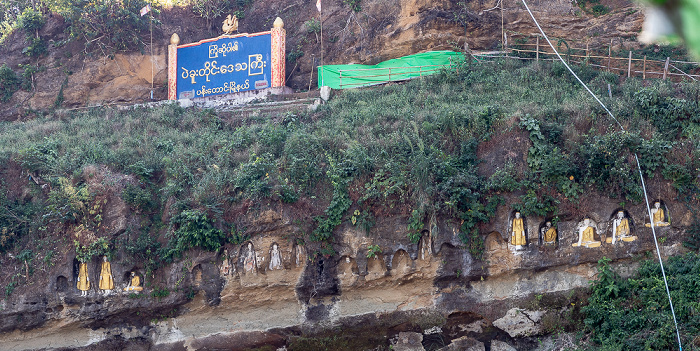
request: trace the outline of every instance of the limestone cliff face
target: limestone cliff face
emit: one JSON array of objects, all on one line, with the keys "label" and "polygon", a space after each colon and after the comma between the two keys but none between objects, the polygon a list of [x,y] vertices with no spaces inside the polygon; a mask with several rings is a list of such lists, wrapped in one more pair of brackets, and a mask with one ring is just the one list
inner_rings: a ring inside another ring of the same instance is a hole
[{"label": "limestone cliff face", "polygon": [[[34,75],[34,90],[17,92],[11,100],[0,105],[0,119],[13,120],[35,110],[44,110],[54,107],[62,91],[61,108],[71,108],[110,104],[131,104],[150,100],[151,90],[155,100],[166,99],[166,46],[172,33],[178,33],[184,44],[218,35],[219,31],[208,31],[203,20],[185,9],[176,8],[163,11],[160,16],[161,26],[154,30],[153,46],[147,45],[142,52],[118,53],[106,56],[98,52],[85,53],[82,44],[76,42],[60,45],[66,38],[63,20],[57,15],[51,16],[40,34],[49,44],[49,55],[34,62],[21,53],[26,44],[22,31],[17,31],[0,50],[0,60],[19,72],[19,64],[38,64],[45,69]],[[423,51],[463,49],[466,43],[472,49],[496,49],[500,45],[502,28],[512,45],[516,38],[535,34],[537,30],[521,3],[514,1],[504,1],[503,17],[496,1],[365,0],[361,2],[361,11],[354,12],[340,1],[324,1],[323,64],[374,63]],[[625,0],[607,0],[602,3],[611,9],[610,13],[597,17],[587,14],[569,1],[538,1],[529,4],[546,32],[553,37],[597,45],[634,41],[641,28],[642,12],[634,2]],[[314,4],[302,0],[288,1],[273,0],[256,2],[247,10],[239,28],[241,32],[269,31],[276,16],[283,17],[287,31],[287,54],[298,58],[287,62],[288,85],[297,89],[307,89],[310,81],[316,84],[310,70],[321,63],[320,33],[311,32],[305,23],[318,14]],[[143,41],[150,44],[150,38],[143,37]]]},{"label": "limestone cliff face", "polygon": [[[319,247],[290,239],[301,230],[285,207],[267,206],[262,211],[245,213],[251,239],[236,245],[228,244],[219,252],[188,251],[182,259],[149,273],[144,262],[135,261],[120,247],[111,262],[116,289],[106,297],[97,288],[101,261],[97,257],[87,264],[92,285],[87,297],[81,297],[75,285],[78,274],[74,251],[64,250],[56,265],[34,276],[7,299],[0,302],[0,343],[8,350],[95,347],[168,350],[217,348],[244,349],[266,345],[285,346],[290,335],[321,333],[336,328],[358,330],[379,340],[404,331],[422,331],[438,325],[445,339],[475,338],[479,343],[502,339],[527,350],[536,342],[526,337],[544,333],[546,319],[577,308],[569,305],[573,291],[587,286],[596,275],[596,262],[604,256],[613,259],[622,274],[634,267],[633,258],[655,249],[644,207],[636,206],[625,208],[636,241],[607,243],[619,205],[603,197],[591,199],[595,205],[587,214],[602,246],[595,248],[577,247],[579,218],[565,218],[556,225],[559,235],[555,245],[544,245],[539,234],[546,219],[533,216],[523,218],[528,245],[520,250],[509,244],[512,216],[505,205],[490,224],[480,229],[487,234],[483,249],[471,253],[458,238],[459,223],[440,218],[427,225],[418,244],[408,241],[406,218],[381,217],[368,233],[347,222],[337,229],[332,245],[336,254],[331,256],[315,255]],[[662,255],[678,254],[684,230],[692,217],[687,207],[669,200],[663,204],[673,224],[656,230],[663,239]],[[137,215],[125,210],[121,198],[106,194],[105,214],[108,235],[125,235],[123,224],[134,221]],[[565,292],[569,295],[559,307],[539,310],[532,297],[537,295],[552,299]],[[143,277],[146,289],[141,293],[124,292],[132,270]],[[93,168],[95,185],[108,175],[117,185],[130,180]],[[18,260],[6,255],[0,258],[1,267],[19,266]],[[382,251],[367,249],[376,244]]]}]

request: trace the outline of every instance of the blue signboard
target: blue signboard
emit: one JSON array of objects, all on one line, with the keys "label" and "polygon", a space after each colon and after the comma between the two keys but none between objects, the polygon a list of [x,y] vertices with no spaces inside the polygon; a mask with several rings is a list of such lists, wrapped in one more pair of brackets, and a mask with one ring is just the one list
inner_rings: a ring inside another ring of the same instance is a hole
[{"label": "blue signboard", "polygon": [[213,95],[239,92],[270,87],[271,73],[271,35],[269,31],[248,36],[244,35],[236,37],[222,37],[177,47],[177,99],[205,97]]}]

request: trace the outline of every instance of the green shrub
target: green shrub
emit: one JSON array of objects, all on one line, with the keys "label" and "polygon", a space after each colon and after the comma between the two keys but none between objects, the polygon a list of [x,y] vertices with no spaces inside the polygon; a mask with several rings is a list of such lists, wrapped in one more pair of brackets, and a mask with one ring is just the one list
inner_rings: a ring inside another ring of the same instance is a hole
[{"label": "green shrub", "polygon": [[367,251],[367,253],[366,257],[369,258],[378,258],[378,255],[382,253],[382,250],[380,246],[378,245],[369,245]]},{"label": "green shrub", "polygon": [[591,7],[591,13],[595,15],[596,16],[598,16],[606,14],[610,12],[610,8],[604,5],[600,4],[597,4]]},{"label": "green shrub", "polygon": [[184,210],[176,216],[172,218],[171,223],[178,228],[173,231],[168,247],[167,258],[180,257],[185,250],[197,247],[204,250],[213,251],[218,249],[225,243],[226,237],[225,233],[221,229],[215,228],[212,220],[208,218],[207,214],[199,210]]},{"label": "green shrub", "polygon": [[35,9],[31,7],[26,7],[17,19],[17,23],[18,27],[24,29],[28,36],[34,36],[35,32],[40,29],[45,24],[46,20],[44,16],[40,11]]},{"label": "green shrub", "polygon": [[237,170],[233,183],[234,188],[239,191],[247,197],[258,199],[269,197],[271,193],[272,185],[270,179],[270,174],[273,170],[274,165],[272,155],[265,154],[261,156],[251,155],[249,162],[240,165]]},{"label": "green shrub", "polygon": [[162,250],[162,246],[153,236],[149,235],[147,228],[143,228],[144,231],[134,240],[125,242],[123,246],[129,255],[145,265],[147,273],[155,270],[161,266],[166,253]]},{"label": "green shrub", "polygon": [[93,197],[85,184],[74,186],[68,178],[60,177],[57,182],[58,184],[53,188],[49,194],[47,204],[45,218],[51,221],[57,221],[60,223],[80,223],[90,212],[89,204]]},{"label": "green shrub", "polygon": [[[644,261],[633,278],[623,279],[614,274],[609,265],[610,260],[605,258],[599,261],[599,270],[598,279],[594,282],[587,306],[581,308],[585,316],[584,321],[586,328],[592,335],[592,340],[602,349],[635,350],[672,350],[677,349],[676,333],[659,264],[655,260]],[[697,283],[697,276],[700,272],[700,258],[695,254],[690,253],[683,256],[671,257],[665,262],[666,273],[681,333],[681,338],[684,345],[690,345],[693,339],[700,331],[700,321],[696,312],[700,306],[697,297],[700,292],[700,287]]]},{"label": "green shrub", "polygon": [[314,241],[328,241],[332,237],[333,231],[336,227],[342,223],[342,217],[352,204],[352,201],[349,196],[347,188],[348,184],[352,179],[350,174],[342,166],[342,162],[338,162],[329,157],[329,169],[327,173],[333,187],[333,192],[331,202],[324,212],[324,215],[315,218],[318,224],[317,228],[312,233],[310,238]]},{"label": "green shrub", "polygon": [[22,51],[22,53],[28,56],[33,57],[39,57],[45,55],[47,52],[47,47],[46,43],[43,39],[39,38],[32,38],[28,40],[30,41],[29,46],[25,47]]},{"label": "green shrub", "polygon": [[678,134],[682,131],[688,120],[694,118],[700,113],[700,109],[695,99],[685,99],[673,96],[666,96],[660,91],[659,87],[652,86],[645,87],[634,93],[633,97],[638,113],[650,121],[657,129],[661,133],[668,138],[677,138]]},{"label": "green shrub", "polygon": [[278,194],[280,199],[285,203],[293,203],[297,202],[299,198],[299,194],[295,191],[294,187],[289,184],[286,183],[281,185],[278,188]]},{"label": "green shrub", "polygon": [[410,241],[415,244],[419,242],[421,238],[424,225],[423,221],[424,215],[423,211],[418,209],[414,209],[411,214],[408,221],[407,230],[407,234]]},{"label": "green shrub", "polygon": [[656,170],[660,167],[664,167],[668,162],[668,154],[672,149],[674,143],[658,138],[649,140],[640,138],[641,142],[636,149],[640,165],[646,176],[653,177]]},{"label": "green shrub", "polygon": [[41,222],[36,217],[44,208],[43,200],[37,199],[10,199],[7,195],[7,189],[2,184],[0,180],[0,253],[3,253],[13,248],[16,242],[30,233],[36,231]]},{"label": "green shrub", "polygon": [[12,69],[5,64],[0,67],[0,101],[5,102],[9,100],[16,91],[20,88],[21,84],[21,80]]},{"label": "green shrub", "polygon": [[316,33],[320,32],[320,24],[319,20],[315,18],[311,18],[311,19],[305,22],[304,21],[304,26],[306,29],[307,33]]},{"label": "green shrub", "polygon": [[170,290],[166,287],[154,287],[152,291],[151,292],[151,296],[160,300],[161,299],[166,297],[170,295]]},{"label": "green shrub", "polygon": [[212,21],[217,18],[218,18],[227,13],[230,8],[231,2],[228,0],[192,0],[192,11],[199,16],[206,20],[206,28],[210,30],[212,27]]},{"label": "green shrub", "polygon": [[691,168],[693,164],[689,159],[686,164],[668,164],[662,171],[664,178],[671,181],[674,188],[678,191],[680,195],[687,196],[695,196],[697,199],[697,193],[698,189],[696,176]]},{"label": "green shrub", "polygon": [[513,208],[524,216],[536,215],[542,217],[556,213],[557,210],[558,200],[548,195],[538,196],[535,190],[529,189],[526,194],[520,197],[520,202],[513,205]]},{"label": "green shrub", "polygon": [[343,0],[343,3],[348,6],[351,10],[355,12],[359,12],[362,10],[361,5],[361,0]]},{"label": "green shrub", "polygon": [[[67,23],[70,38],[83,40],[86,44],[87,50],[91,51],[94,47],[101,49],[100,53],[110,55],[116,51],[136,49],[142,48],[144,44],[140,36],[147,31],[152,19],[155,26],[159,25],[159,21],[151,16],[139,16],[140,9],[149,3],[144,0],[126,0],[117,2],[106,0],[91,1],[87,0],[49,0],[49,9],[62,15]],[[153,11],[158,11],[154,7]]]},{"label": "green shrub", "polygon": [[153,206],[153,202],[151,193],[147,190],[135,185],[127,184],[124,188],[121,195],[122,199],[130,206],[135,209],[147,212],[151,210]]},{"label": "green shrub", "polygon": [[110,256],[113,254],[108,241],[105,237],[100,237],[89,243],[85,244],[81,244],[78,240],[74,240],[74,242],[76,253],[76,258],[81,262],[88,262],[95,256],[101,256],[105,255]]},{"label": "green shrub", "polygon": [[8,283],[5,288],[5,296],[8,297],[12,294],[15,288],[17,287],[18,283],[17,281],[13,281],[9,283]]},{"label": "green shrub", "polygon": [[[45,67],[28,64],[24,65],[20,64],[19,67],[23,69],[22,74],[22,89],[26,91],[30,91],[33,89],[34,73],[39,72],[45,70]],[[30,56],[41,56],[46,52],[40,46],[43,44],[39,43],[39,47],[34,50],[34,48],[30,47],[24,49],[23,52],[28,54]],[[31,41],[35,41],[32,38]],[[29,49],[31,51],[25,51]]]}]

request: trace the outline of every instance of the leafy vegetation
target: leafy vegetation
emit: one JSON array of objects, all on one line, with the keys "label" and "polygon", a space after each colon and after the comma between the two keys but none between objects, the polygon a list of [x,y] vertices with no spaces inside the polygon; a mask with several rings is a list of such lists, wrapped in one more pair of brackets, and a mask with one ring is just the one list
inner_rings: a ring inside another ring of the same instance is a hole
[{"label": "leafy vegetation", "polygon": [[378,255],[382,253],[382,248],[377,245],[369,245],[367,251],[367,258],[378,258]]},{"label": "leafy vegetation", "polygon": [[579,7],[585,12],[598,16],[606,14],[610,12],[610,8],[600,3],[600,0],[578,0],[577,3]]},{"label": "leafy vegetation", "polygon": [[[50,186],[28,201],[5,196],[2,201],[12,213],[0,211],[3,250],[25,247],[28,239],[40,237],[61,225],[100,238],[103,201],[102,189],[116,186],[107,180],[88,186],[87,168],[102,164],[113,173],[132,175],[118,190],[123,200],[142,218],[141,229],[130,229],[118,239],[130,254],[146,263],[150,271],[196,247],[214,251],[227,242],[241,243],[251,237],[237,213],[241,208],[256,211],[269,203],[313,207],[307,218],[299,218],[300,232],[294,239],[316,245],[319,254],[333,255],[334,232],[343,224],[360,226],[368,236],[376,217],[399,216],[407,218],[406,236],[416,243],[433,218],[450,218],[462,225],[458,237],[473,256],[480,259],[485,247],[480,225],[491,220],[498,207],[505,204],[503,192],[519,192],[510,206],[526,215],[557,217],[565,206],[567,215],[576,215],[582,195],[597,191],[621,202],[634,203],[641,200],[641,188],[636,182],[636,152],[646,177],[662,177],[670,181],[683,199],[697,202],[698,149],[695,137],[700,129],[697,85],[629,79],[615,88],[618,99],[611,106],[628,131],[622,132],[584,94],[560,64],[529,65],[507,60],[477,64],[468,61],[447,72],[405,84],[343,92],[315,112],[234,118],[225,112],[181,108],[174,104],[153,109],[139,108],[118,111],[100,108],[18,123],[0,122],[0,160],[15,163]],[[509,140],[519,134],[529,137],[530,149],[518,151],[490,169],[493,160],[480,157],[478,151]],[[605,89],[607,82],[619,83],[614,76],[576,66],[594,89]],[[658,103],[676,114],[655,108]],[[527,152],[526,163],[520,153]]]},{"label": "leafy vegetation", "polygon": [[21,84],[21,80],[12,69],[5,64],[0,67],[0,102],[6,102],[11,98],[15,91],[19,90]]},{"label": "leafy vegetation", "polygon": [[346,5],[354,12],[360,12],[362,9],[361,4],[361,0],[343,0],[342,2]]},{"label": "leafy vegetation", "polygon": [[226,235],[221,229],[215,228],[212,221],[208,218],[206,214],[200,210],[185,210],[172,219],[171,223],[178,227],[172,234],[170,245],[166,250],[166,260],[170,260],[174,257],[181,257],[182,253],[188,249],[198,247],[205,250],[213,251],[219,248],[224,244]]},{"label": "leafy vegetation", "polygon": [[[612,270],[609,264],[610,260],[603,257],[599,262],[599,278],[593,283],[589,304],[581,309],[585,316],[584,323],[598,349],[613,350],[675,350],[678,346],[675,329],[663,280],[658,262],[651,260],[643,262],[634,278],[621,279]],[[670,257],[664,265],[681,333],[681,341],[689,347],[700,330],[700,320],[697,312],[699,307],[697,297],[700,292],[700,288],[697,283],[697,276],[700,272],[700,260],[697,254],[689,253],[683,256]]]},{"label": "leafy vegetation", "polygon": [[95,256],[102,256],[104,255],[111,256],[111,251],[109,243],[106,238],[100,237],[86,244],[82,244],[77,240],[74,241],[76,252],[76,259],[81,262],[88,262]]}]

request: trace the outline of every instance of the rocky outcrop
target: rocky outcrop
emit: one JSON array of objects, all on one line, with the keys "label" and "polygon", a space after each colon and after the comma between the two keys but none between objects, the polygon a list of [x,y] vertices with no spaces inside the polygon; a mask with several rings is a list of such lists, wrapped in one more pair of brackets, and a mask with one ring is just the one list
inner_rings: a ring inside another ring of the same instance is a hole
[{"label": "rocky outcrop", "polygon": [[[337,254],[330,256],[317,255],[314,245],[289,240],[291,234],[301,230],[291,221],[286,208],[270,208],[249,217],[251,239],[236,245],[228,244],[219,253],[191,250],[179,261],[153,272],[147,272],[144,265],[119,250],[111,262],[116,288],[112,294],[105,296],[93,286],[87,297],[81,297],[76,287],[77,264],[71,251],[49,271],[45,282],[31,281],[32,288],[22,287],[0,306],[0,342],[14,350],[36,349],[47,346],[73,348],[125,340],[136,345],[147,344],[158,349],[175,349],[189,345],[214,345],[240,340],[242,345],[286,345],[292,335],[315,335],[334,328],[351,331],[368,327],[378,334],[395,335],[418,349],[418,336],[399,332],[416,333],[423,336],[423,344],[443,340],[446,347],[482,349],[485,342],[496,339],[519,340],[545,333],[545,319],[570,309],[571,292],[588,285],[596,273],[595,263],[604,256],[613,259],[621,272],[629,271],[631,257],[652,250],[653,241],[640,208],[630,207],[628,211],[638,240],[613,244],[604,242],[610,231],[610,219],[617,205],[601,199],[597,210],[589,212],[603,243],[597,248],[575,247],[577,218],[557,223],[560,237],[554,246],[540,244],[537,234],[544,218],[524,217],[529,244],[519,250],[508,242],[508,214],[502,214],[488,227],[483,260],[476,259],[461,245],[456,222],[438,219],[435,226],[426,231],[417,245],[407,240],[405,218],[381,218],[367,235],[348,222],[339,228],[333,246]],[[657,229],[665,239],[665,252],[676,252],[687,215],[682,207],[671,202],[667,204],[674,225]],[[123,210],[116,200],[109,200],[104,213],[118,234],[121,223],[131,223],[133,214]],[[132,270],[144,277],[146,289],[139,293],[123,292]],[[98,168],[86,171],[96,179],[108,177],[118,183],[119,176]],[[97,282],[100,262],[96,258],[88,264],[91,280]],[[372,257],[367,253],[371,244],[382,249]],[[2,266],[12,265],[13,259],[2,257]],[[559,293],[570,297],[555,298]]]},{"label": "rocky outcrop", "polygon": [[546,313],[543,311],[529,311],[516,308],[512,308],[506,312],[506,315],[494,321],[493,325],[508,333],[512,337],[519,337],[537,335],[542,332],[540,324],[542,316]]}]

